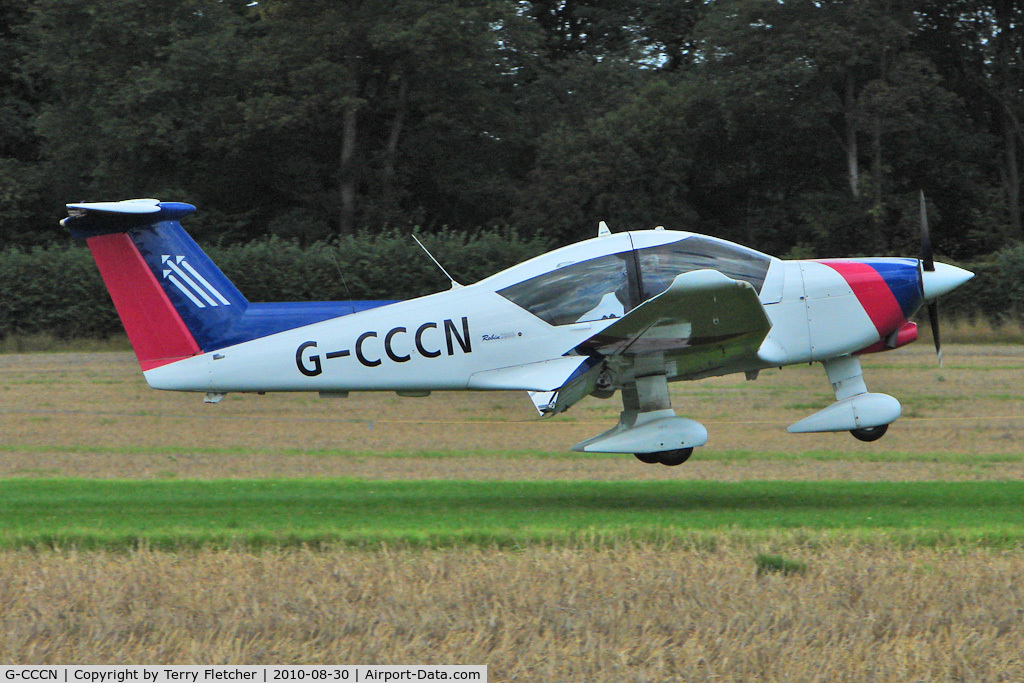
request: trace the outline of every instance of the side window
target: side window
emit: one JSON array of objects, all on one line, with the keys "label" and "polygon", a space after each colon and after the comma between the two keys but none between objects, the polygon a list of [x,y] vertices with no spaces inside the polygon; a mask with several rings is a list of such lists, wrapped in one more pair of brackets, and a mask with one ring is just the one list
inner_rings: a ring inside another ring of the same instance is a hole
[{"label": "side window", "polygon": [[733,279],[748,281],[759,294],[771,262],[770,258],[758,252],[737,246],[694,236],[669,244],[637,250],[644,301],[666,290],[679,274],[702,269],[716,270]]},{"label": "side window", "polygon": [[631,252],[619,253],[568,265],[500,290],[499,294],[552,325],[558,325],[621,317],[630,309],[630,301],[627,271],[627,259],[631,259]]}]

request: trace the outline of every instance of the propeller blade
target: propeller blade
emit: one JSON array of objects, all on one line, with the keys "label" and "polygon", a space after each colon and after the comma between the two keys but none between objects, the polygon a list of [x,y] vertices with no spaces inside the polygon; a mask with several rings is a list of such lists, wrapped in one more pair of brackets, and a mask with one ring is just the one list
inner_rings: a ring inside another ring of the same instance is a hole
[{"label": "propeller blade", "polygon": [[942,362],[943,357],[941,347],[938,313],[938,305],[935,300],[927,306],[930,324],[932,331],[935,346],[938,358],[938,363],[941,368]]},{"label": "propeller blade", "polygon": [[923,190],[920,190],[920,212],[921,234],[921,255],[920,260],[924,271],[935,271],[932,246],[927,217],[927,211],[925,197]]}]

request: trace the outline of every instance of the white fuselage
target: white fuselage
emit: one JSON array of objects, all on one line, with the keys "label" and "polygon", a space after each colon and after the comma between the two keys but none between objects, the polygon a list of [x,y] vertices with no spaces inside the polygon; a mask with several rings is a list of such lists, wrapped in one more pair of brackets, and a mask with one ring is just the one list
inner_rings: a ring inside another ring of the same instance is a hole
[{"label": "white fuselage", "polygon": [[[497,274],[475,284],[324,321],[209,352],[146,371],[146,379],[153,388],[204,392],[393,390],[400,391],[460,390],[475,388],[473,375],[503,368],[541,363],[561,358],[612,323],[615,318],[551,325],[499,294],[499,290],[532,277],[601,256],[685,239],[690,233],[660,230],[615,234],[555,250]],[[816,261],[785,261],[772,258],[759,297],[773,326],[756,355],[701,375],[722,374],[825,359],[855,352],[878,342],[882,335],[847,282],[835,269]]]}]

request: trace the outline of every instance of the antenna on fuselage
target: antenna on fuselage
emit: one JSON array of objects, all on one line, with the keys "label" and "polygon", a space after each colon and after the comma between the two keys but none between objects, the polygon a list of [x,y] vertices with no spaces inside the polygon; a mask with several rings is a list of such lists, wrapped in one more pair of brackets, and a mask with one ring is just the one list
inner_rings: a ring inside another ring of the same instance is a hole
[{"label": "antenna on fuselage", "polygon": [[603,237],[610,236],[611,232],[606,222],[602,220],[599,223],[598,233],[598,237]]},{"label": "antenna on fuselage", "polygon": [[350,306],[352,309],[352,313],[356,313],[354,301],[339,263],[333,251],[328,251],[335,265],[349,300]]},{"label": "antenna on fuselage", "polygon": [[414,233],[412,237],[415,241],[434,263],[451,282],[452,289],[461,288],[463,285],[457,282],[429,251],[417,237]]}]

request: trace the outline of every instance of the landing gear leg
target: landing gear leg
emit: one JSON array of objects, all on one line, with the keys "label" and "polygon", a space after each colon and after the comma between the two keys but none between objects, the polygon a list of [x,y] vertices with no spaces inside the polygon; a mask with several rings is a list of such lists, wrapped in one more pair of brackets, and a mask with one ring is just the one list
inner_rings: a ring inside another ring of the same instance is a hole
[{"label": "landing gear leg", "polygon": [[[837,401],[867,392],[861,372],[860,360],[855,357],[847,357],[824,362],[824,366],[836,395]],[[876,441],[884,436],[888,428],[888,423],[875,426],[857,428],[849,431],[857,439],[864,442]]]},{"label": "landing gear leg", "polygon": [[901,408],[897,400],[885,394],[868,392],[863,378],[859,359],[854,356],[845,356],[824,360],[823,364],[836,398],[835,403],[790,426],[787,431],[793,433],[850,431],[854,437],[862,441],[875,441],[886,433],[888,426],[900,416]]},{"label": "landing gear leg", "polygon": [[[655,374],[637,378],[636,383],[623,388],[624,410],[635,415],[657,411],[671,411],[671,405],[667,381],[665,374]],[[687,461],[692,454],[693,447],[684,448],[648,453],[635,453],[636,458],[647,464],[659,463],[666,466],[677,466]]]},{"label": "landing gear leg", "polygon": [[705,444],[707,440],[707,428],[693,420],[677,416],[671,406],[663,359],[643,357],[634,366],[635,379],[622,384],[623,409],[617,425],[608,431],[574,445],[573,450],[579,452],[619,453],[632,454],[640,461],[649,464],[680,465],[689,458],[694,448]]}]

